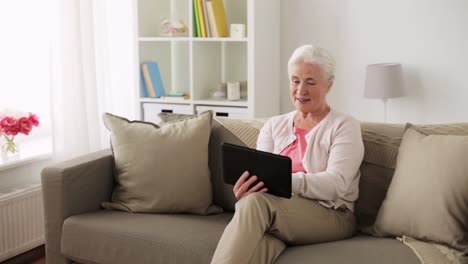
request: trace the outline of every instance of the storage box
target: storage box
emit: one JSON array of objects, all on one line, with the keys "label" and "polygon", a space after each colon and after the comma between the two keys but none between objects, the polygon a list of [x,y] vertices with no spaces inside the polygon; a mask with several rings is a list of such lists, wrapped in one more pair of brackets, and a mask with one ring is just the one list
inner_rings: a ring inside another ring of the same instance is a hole
[{"label": "storage box", "polygon": [[163,113],[164,112],[168,113],[189,114],[193,114],[192,105],[172,104],[147,103],[143,103],[143,113],[144,121],[151,122],[157,124],[161,122],[161,120],[158,116],[159,113]]},{"label": "storage box", "polygon": [[214,114],[214,116],[220,116],[225,117],[242,119],[243,118],[249,118],[248,109],[243,107],[228,107],[210,106],[198,105],[195,107],[195,111],[197,114],[201,113],[205,111],[212,110]]}]

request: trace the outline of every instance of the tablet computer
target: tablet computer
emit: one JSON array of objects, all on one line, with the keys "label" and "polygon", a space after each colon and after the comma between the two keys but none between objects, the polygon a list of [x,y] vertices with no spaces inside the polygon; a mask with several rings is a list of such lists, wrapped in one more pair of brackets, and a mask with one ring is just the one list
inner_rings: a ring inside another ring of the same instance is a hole
[{"label": "tablet computer", "polygon": [[288,157],[232,144],[226,143],[222,143],[222,154],[223,178],[226,183],[234,185],[240,177],[245,171],[249,172],[250,176],[255,175],[259,178],[257,181],[250,186],[254,186],[259,181],[263,181],[266,188],[268,188],[268,193],[285,198],[291,198],[292,163],[290,158]]}]

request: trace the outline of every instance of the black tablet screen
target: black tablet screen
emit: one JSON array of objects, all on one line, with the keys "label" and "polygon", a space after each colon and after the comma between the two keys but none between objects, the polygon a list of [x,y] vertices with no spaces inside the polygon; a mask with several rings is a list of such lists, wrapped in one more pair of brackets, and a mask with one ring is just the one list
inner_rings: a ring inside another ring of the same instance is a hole
[{"label": "black tablet screen", "polygon": [[268,189],[268,193],[285,198],[291,198],[291,159],[288,157],[231,144],[227,143],[222,143],[223,178],[226,183],[234,185],[242,174],[247,170],[251,175],[255,175],[258,177],[258,181],[263,181],[265,185]]}]

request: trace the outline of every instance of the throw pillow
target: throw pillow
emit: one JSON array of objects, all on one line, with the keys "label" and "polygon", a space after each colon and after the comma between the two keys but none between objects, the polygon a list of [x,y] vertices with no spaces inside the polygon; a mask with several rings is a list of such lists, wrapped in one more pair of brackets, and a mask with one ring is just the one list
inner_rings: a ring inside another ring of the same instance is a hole
[{"label": "throw pillow", "polygon": [[154,213],[191,213],[204,215],[220,212],[220,208],[212,205],[212,194],[208,161],[208,144],[210,135],[212,115],[209,111],[197,117],[165,125],[161,127],[151,123],[138,121],[132,121],[107,113],[103,115],[104,123],[111,133],[111,142],[115,163],[115,175],[116,185],[113,191],[111,202],[103,203],[103,207],[131,212]]},{"label": "throw pillow", "polygon": [[256,148],[256,141],[264,121],[262,120],[248,120],[224,118],[221,117],[214,120],[210,142],[210,158],[209,162],[212,175],[213,197],[214,203],[229,211],[234,211],[235,205],[237,201],[233,192],[233,186],[225,183],[223,179],[223,172],[221,154],[221,146],[223,142],[244,146],[252,148]]},{"label": "throw pillow", "polygon": [[431,241],[448,245],[459,250],[466,250],[468,246],[468,165],[466,158],[468,154],[468,136],[452,135],[426,135],[419,132],[410,126],[405,132],[400,146],[394,175],[385,199],[379,211],[373,230],[375,235],[382,236],[408,236],[425,241]]},{"label": "throw pillow", "polygon": [[[267,119],[236,119],[221,117],[213,118],[213,121],[209,145],[209,165],[210,169],[213,194],[213,202],[217,205],[221,206],[224,210],[230,211],[234,211],[236,200],[233,191],[233,186],[228,184],[224,183],[221,155],[221,146],[224,142],[252,148],[256,148],[256,141],[261,128]],[[162,122],[159,124],[168,124],[189,118],[192,116],[173,113],[160,113],[158,115]]]},{"label": "throw pillow", "polygon": [[[405,126],[400,124],[393,124],[371,123],[363,122],[361,126],[365,152],[364,159],[360,169],[361,173],[359,188],[359,198],[356,203],[355,210],[355,214],[357,219],[358,229],[362,232],[373,235],[372,228],[393,176],[399,147],[405,131]],[[420,132],[425,134],[452,135],[468,135],[468,123],[454,123],[450,124],[436,124],[411,126]]]},{"label": "throw pillow", "polygon": [[158,125],[162,125],[175,122],[193,118],[194,117],[195,117],[194,115],[182,114],[172,113],[162,112],[158,114],[159,119],[161,120],[158,124]]},{"label": "throw pillow", "polygon": [[368,123],[361,123],[362,136],[365,149],[364,158],[360,168],[361,174],[359,184],[359,197],[355,205],[355,212],[358,230],[368,233],[367,229],[373,225],[381,205],[393,176],[399,147],[405,129],[404,125],[396,124]]}]

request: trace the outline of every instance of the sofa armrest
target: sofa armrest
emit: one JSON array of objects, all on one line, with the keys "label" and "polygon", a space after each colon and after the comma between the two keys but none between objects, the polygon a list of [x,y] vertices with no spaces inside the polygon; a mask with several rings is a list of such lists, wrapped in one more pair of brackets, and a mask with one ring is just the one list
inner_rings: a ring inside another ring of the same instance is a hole
[{"label": "sofa armrest", "polygon": [[62,228],[64,220],[70,216],[92,211],[99,210],[101,202],[110,200],[114,185],[113,170],[113,159],[111,151],[105,150],[90,154],[74,159],[58,163],[48,167],[44,168],[41,174],[44,206],[46,251],[47,259],[47,263],[70,263],[61,255],[61,242]]}]

